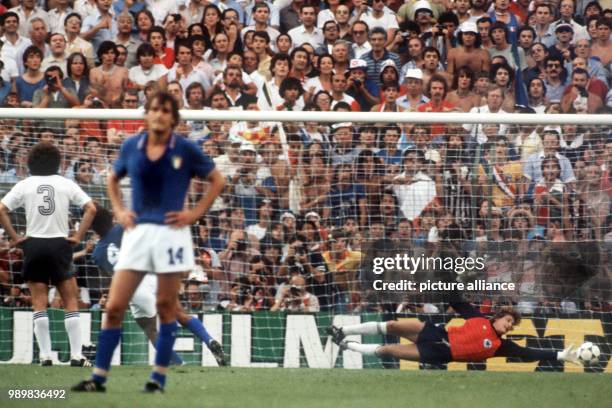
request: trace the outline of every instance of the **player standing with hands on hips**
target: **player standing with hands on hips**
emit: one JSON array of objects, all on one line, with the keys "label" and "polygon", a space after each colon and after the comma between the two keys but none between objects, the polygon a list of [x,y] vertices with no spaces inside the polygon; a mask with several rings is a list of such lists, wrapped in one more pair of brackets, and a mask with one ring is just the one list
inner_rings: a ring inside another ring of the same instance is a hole
[{"label": "player standing with hands on hips", "polygon": [[[212,159],[203,153],[196,144],[172,133],[179,121],[178,104],[169,93],[159,92],[149,99],[145,107],[145,119],[147,130],[126,140],[122,145],[119,156],[108,179],[108,190],[114,213],[125,230],[106,306],[106,316],[99,337],[95,364],[92,377],[74,386],[72,391],[103,392],[113,353],[120,340],[123,317],[132,296],[146,273],[156,273],[158,282],[157,309],[160,320],[160,326],[156,346],[155,366],[149,380],[144,387],[144,392],[163,392],[177,329],[177,299],[183,273],[191,270],[194,266],[194,255],[190,230],[190,225],[199,219],[210,207],[225,185],[224,177],[215,169]],[[185,209],[184,204],[191,180],[196,177],[209,181],[209,186],[206,192],[193,208]],[[119,181],[129,175],[132,188],[132,212],[122,204]]]},{"label": "player standing with hands on hips", "polygon": [[[70,366],[86,366],[90,362],[81,355],[82,345],[78,304],[78,289],[72,266],[72,245],[81,242],[95,217],[96,209],[92,200],[75,182],[57,174],[60,168],[61,156],[60,151],[51,143],[41,142],[34,146],[28,156],[28,168],[31,176],[18,182],[0,202],[0,223],[9,236],[11,246],[21,245],[24,253],[23,278],[27,283],[32,295],[34,331],[40,352],[40,362],[42,366],[52,366],[51,341],[47,311],[49,282],[55,285],[59,291],[65,307],[65,326],[69,339],[71,359]],[[26,237],[19,236],[13,227],[8,212],[24,206],[26,218]],[[76,235],[69,236],[69,208],[70,204],[77,205],[85,211]]]}]

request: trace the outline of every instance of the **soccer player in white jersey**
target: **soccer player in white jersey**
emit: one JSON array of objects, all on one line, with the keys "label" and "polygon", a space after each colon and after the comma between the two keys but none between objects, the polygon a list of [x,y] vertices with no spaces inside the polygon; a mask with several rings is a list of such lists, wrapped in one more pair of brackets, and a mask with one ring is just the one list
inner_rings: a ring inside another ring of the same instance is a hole
[{"label": "soccer player in white jersey", "polygon": [[[72,391],[95,392],[105,391],[105,384],[113,353],[121,338],[121,327],[125,311],[133,294],[147,272],[156,273],[158,282],[157,297],[157,308],[160,324],[156,345],[155,365],[144,392],[163,392],[177,329],[177,299],[183,274],[194,267],[194,255],[190,230],[190,226],[208,210],[224,187],[225,179],[215,167],[214,163],[194,142],[172,133],[179,121],[178,103],[169,93],[159,92],[150,98],[145,106],[145,119],[147,130],[126,140],[122,145],[120,152],[108,179],[108,191],[115,216],[125,229],[106,308],[106,315],[98,340],[97,354],[92,377],[74,386]],[[191,180],[196,177],[208,181],[207,192],[190,208],[185,208],[185,200]],[[132,210],[128,210],[121,201],[120,180],[129,175],[132,188]]]},{"label": "soccer player in white jersey", "polygon": [[[39,347],[41,366],[52,366],[51,343],[47,310],[49,283],[55,285],[60,292],[65,308],[65,326],[69,339],[71,358],[70,366],[83,366],[89,363],[81,354],[82,346],[78,305],[78,290],[72,266],[72,246],[82,240],[94,218],[96,211],[93,201],[75,182],[57,174],[60,166],[61,156],[57,147],[50,143],[41,142],[33,147],[28,156],[29,177],[17,183],[0,202],[0,222],[7,233],[13,246],[21,245],[24,252],[24,258],[22,274],[31,292],[34,315],[34,332]],[[26,232],[25,237],[18,235],[11,222],[9,212],[21,207],[25,208],[26,222]],[[69,205],[76,205],[85,211],[78,230],[74,235],[69,236]]]}]

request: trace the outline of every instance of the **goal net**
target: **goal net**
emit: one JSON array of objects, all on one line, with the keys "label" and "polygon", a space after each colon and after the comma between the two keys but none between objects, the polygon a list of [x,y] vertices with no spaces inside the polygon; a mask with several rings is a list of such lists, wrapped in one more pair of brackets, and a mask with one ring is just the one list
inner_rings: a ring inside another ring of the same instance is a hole
[{"label": "goal net", "polygon": [[[590,340],[602,349],[601,362],[585,370],[608,372],[612,329],[610,262],[612,239],[610,208],[612,145],[610,134],[612,115],[500,115],[388,113],[184,111],[176,133],[199,144],[227,180],[226,189],[192,230],[197,266],[185,278],[180,300],[186,311],[200,317],[213,337],[222,343],[232,366],[384,368],[414,369],[427,368],[510,370],[584,370],[553,362],[524,363],[498,357],[481,364],[452,363],[443,368],[364,356],[348,351],[339,351],[325,332],[327,326],[386,320],[417,319],[448,325],[462,324],[449,304],[461,298],[489,317],[502,307],[514,307],[524,318],[508,336],[521,345],[558,350]],[[102,206],[110,209],[105,183],[122,140],[144,128],[142,112],[113,110],[92,111],[0,109],[0,187],[3,195],[26,175],[29,148],[41,140],[53,141],[62,152],[61,174],[74,180]],[[5,233],[0,240],[0,363],[37,363],[29,292],[21,277],[22,250],[10,247]],[[81,327],[86,344],[96,344],[111,276],[98,268],[91,254],[100,237],[90,232],[85,242],[75,248],[74,266],[80,291]],[[154,349],[128,312],[121,344],[113,364],[147,364],[153,360]],[[53,348],[59,361],[69,361],[61,298],[53,288],[49,296]],[[213,355],[186,329],[180,329],[175,348],[188,364],[216,365]],[[366,335],[353,338],[364,343],[410,343],[394,336]],[[206,183],[197,182],[191,186],[188,206],[206,194]],[[10,214],[19,233],[26,233],[23,209]],[[130,202],[129,179],[122,184],[124,201]],[[79,208],[71,209],[73,229],[81,216]]]}]

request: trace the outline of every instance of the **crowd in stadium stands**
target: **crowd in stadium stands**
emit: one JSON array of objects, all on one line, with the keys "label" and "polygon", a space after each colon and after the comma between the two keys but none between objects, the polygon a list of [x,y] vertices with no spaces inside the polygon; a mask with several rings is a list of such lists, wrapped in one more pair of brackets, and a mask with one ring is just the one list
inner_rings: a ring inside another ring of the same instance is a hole
[{"label": "crowd in stadium stands", "polygon": [[[390,307],[365,288],[366,274],[359,266],[369,243],[384,238],[408,245],[413,254],[437,255],[452,249],[457,254],[488,257],[485,280],[518,282],[518,291],[494,302],[511,302],[527,313],[581,310],[610,311],[609,262],[612,233],[610,213],[612,142],[609,127],[464,124],[415,125],[338,123],[330,125],[315,122],[297,123],[182,121],[177,132],[200,143],[229,181],[225,193],[194,229],[199,267],[186,279],[184,301],[188,310],[380,311]],[[9,107],[96,109],[140,109],[157,89],[167,89],[184,109],[325,111],[525,113],[609,113],[612,108],[612,55],[610,2],[578,0],[405,0],[331,0],[313,2],[306,0],[117,0],[5,0],[0,7],[0,106]],[[0,183],[11,185],[27,175],[27,152],[32,143],[42,140],[55,142],[63,152],[62,174],[75,180],[106,206],[104,182],[122,139],[143,129],[142,120],[99,121],[93,116],[88,121],[3,120],[1,126]],[[96,236],[75,252],[83,307],[104,308],[109,277],[96,274],[90,256]],[[0,244],[0,277],[5,305],[28,306],[29,298],[19,279],[21,249],[9,247],[6,237]],[[544,286],[562,287],[563,282],[548,280],[550,266],[562,268],[565,263],[603,275],[593,290],[576,301]],[[408,298],[392,303],[395,310],[430,312],[440,309],[434,304]],[[563,257],[577,252],[575,242],[592,243],[574,264]],[[485,296],[474,300],[486,311],[493,301]],[[51,297],[50,304],[60,305],[62,299]],[[203,193],[196,185],[193,196]]]}]

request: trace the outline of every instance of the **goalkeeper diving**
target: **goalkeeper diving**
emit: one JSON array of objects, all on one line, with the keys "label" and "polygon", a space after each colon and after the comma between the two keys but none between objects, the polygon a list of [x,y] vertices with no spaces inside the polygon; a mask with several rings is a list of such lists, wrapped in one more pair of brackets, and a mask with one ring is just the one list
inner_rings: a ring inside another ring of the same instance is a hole
[{"label": "goalkeeper diving", "polygon": [[[578,351],[572,345],[560,351],[523,347],[508,339],[502,338],[520,323],[520,314],[512,309],[502,309],[489,319],[468,303],[464,302],[451,302],[450,305],[465,321],[464,325],[445,328],[441,325],[416,320],[377,322],[370,322],[340,327],[330,326],[327,330],[333,341],[343,350],[347,349],[366,355],[374,355],[381,358],[389,356],[400,359],[435,365],[446,364],[450,362],[479,362],[494,357],[507,357],[518,358],[525,362],[542,360],[549,361],[567,361],[579,365]],[[344,338],[351,335],[374,335],[372,334],[393,335],[405,338],[413,342],[413,344],[364,344]]]}]

